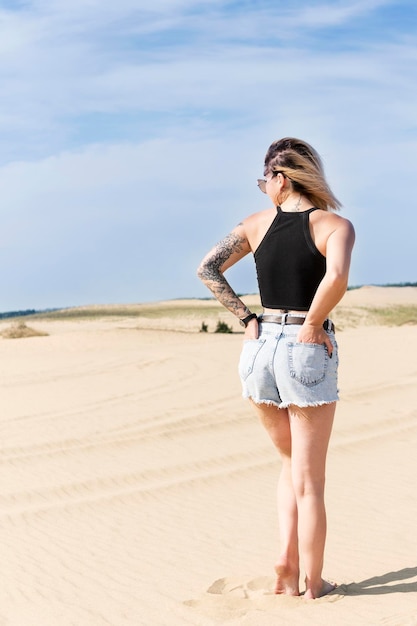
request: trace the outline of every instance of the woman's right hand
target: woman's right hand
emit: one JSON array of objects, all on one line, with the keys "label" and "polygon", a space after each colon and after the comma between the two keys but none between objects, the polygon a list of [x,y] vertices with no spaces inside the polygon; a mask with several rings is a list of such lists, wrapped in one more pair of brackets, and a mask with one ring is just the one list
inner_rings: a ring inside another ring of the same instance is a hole
[{"label": "woman's right hand", "polygon": [[304,322],[300,329],[296,339],[297,343],[307,343],[322,344],[326,346],[330,358],[332,357],[333,347],[332,343],[329,336],[324,329],[322,325],[318,326],[314,326],[305,322]]}]

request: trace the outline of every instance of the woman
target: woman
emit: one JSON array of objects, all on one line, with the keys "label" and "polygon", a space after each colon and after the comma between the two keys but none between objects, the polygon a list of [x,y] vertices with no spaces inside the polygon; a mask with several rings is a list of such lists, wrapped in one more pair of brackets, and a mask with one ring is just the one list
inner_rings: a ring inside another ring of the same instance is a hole
[{"label": "woman", "polygon": [[[324,495],[326,455],[336,407],[338,357],[333,324],[327,317],[346,291],[354,231],[349,221],[333,213],[341,206],[326,182],[320,157],[308,143],[294,138],[284,138],[273,143],[267,151],[264,167],[264,179],[258,180],[259,189],[268,195],[273,206],[246,218],[208,253],[198,268],[198,276],[228,310],[238,317],[245,330],[244,341],[239,367],[244,396],[249,399],[283,459],[278,488],[278,505],[281,549],[275,568],[277,578],[275,593],[299,596],[300,558],[305,570],[305,599],[315,599],[328,593],[336,587],[322,578],[323,561],[326,533],[326,518]],[[235,293],[224,277],[224,272],[250,252],[254,254],[263,313],[258,318]]]}]

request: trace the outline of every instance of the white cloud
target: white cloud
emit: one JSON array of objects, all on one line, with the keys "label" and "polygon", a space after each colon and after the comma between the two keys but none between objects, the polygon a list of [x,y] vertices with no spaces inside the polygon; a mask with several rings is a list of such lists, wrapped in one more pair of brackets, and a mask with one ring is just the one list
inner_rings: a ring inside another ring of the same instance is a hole
[{"label": "white cloud", "polygon": [[[198,5],[188,2],[153,2],[151,10],[138,9],[136,3],[125,0],[119,3],[98,2],[38,2],[19,14],[2,12],[6,31],[14,35],[1,44],[10,50],[0,57],[0,75],[4,89],[3,103],[8,123],[27,130],[27,119],[32,121],[34,133],[64,124],[80,115],[97,112],[118,113],[125,111],[171,111],[190,108],[222,110],[227,109],[247,110],[255,104],[269,101],[262,91],[273,83],[310,88],[313,80],[327,81],[347,79],[375,81],[383,66],[390,61],[382,49],[378,54],[373,48],[342,53],[320,53],[317,43],[303,42],[304,28],[317,26],[316,20],[340,21],[360,12],[369,11],[382,3],[373,2],[326,4],[303,7],[291,12],[274,4],[258,11],[226,14],[225,3],[203,3],[208,13],[199,14]],[[178,25],[184,28],[169,45],[159,45],[133,36],[134,29],[146,28],[160,32]],[[284,47],[260,44],[252,39],[260,36],[265,30],[279,34],[290,29],[291,41]],[[193,38],[187,41],[187,33],[193,33]],[[241,33],[244,39],[233,41]],[[228,41],[222,41],[221,33]]]},{"label": "white cloud", "polygon": [[[93,146],[76,153],[69,153],[37,162],[16,163],[0,169],[0,187],[2,191],[2,232],[6,234],[0,249],[0,264],[12,268],[16,279],[10,285],[10,272],[0,275],[0,291],[8,303],[0,309],[42,307],[73,304],[89,301],[104,302],[116,299],[127,301],[162,298],[168,287],[170,297],[183,295],[180,280],[197,287],[194,268],[199,254],[196,234],[203,224],[208,223],[205,234],[217,239],[235,224],[242,214],[237,209],[229,174],[240,163],[234,154],[235,146],[230,146],[228,153],[221,141],[193,137],[181,141],[157,140],[138,145]],[[159,278],[152,283],[151,279],[154,274]],[[178,255],[173,263],[172,254]]]},{"label": "white cloud", "polygon": [[349,23],[351,20],[359,18],[379,8],[392,4],[392,0],[360,0],[353,2],[331,2],[311,4],[302,8],[298,15],[292,13],[291,20],[292,25],[296,24],[301,27],[317,28],[321,28]]}]

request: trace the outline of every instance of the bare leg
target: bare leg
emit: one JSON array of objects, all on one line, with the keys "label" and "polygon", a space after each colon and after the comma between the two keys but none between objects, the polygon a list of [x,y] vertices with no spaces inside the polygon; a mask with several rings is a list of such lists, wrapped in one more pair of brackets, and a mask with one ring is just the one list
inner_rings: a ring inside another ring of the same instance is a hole
[{"label": "bare leg", "polygon": [[278,510],[281,551],[275,567],[277,578],[275,593],[295,596],[299,596],[299,563],[298,540],[298,519],[297,504],[292,482],[291,453],[291,436],[288,412],[287,410],[264,404],[258,404],[252,403],[261,421],[281,455],[282,461],[282,468],[278,485]]},{"label": "bare leg", "polygon": [[299,595],[299,573],[298,528],[298,515],[297,504],[292,483],[291,458],[286,456],[282,455],[282,467],[278,485],[278,517],[279,523],[281,552],[275,566],[277,578],[275,590],[277,594],[283,593],[289,595]]},{"label": "bare leg", "polygon": [[298,530],[300,551],[306,573],[306,586],[305,599],[311,599],[318,598],[332,591],[335,586],[322,579],[323,560],[326,535],[326,514],[324,500],[325,474],[326,457],[335,411],[335,402],[317,407],[302,408],[291,406],[288,410],[290,422],[292,447],[292,475],[298,510]]}]

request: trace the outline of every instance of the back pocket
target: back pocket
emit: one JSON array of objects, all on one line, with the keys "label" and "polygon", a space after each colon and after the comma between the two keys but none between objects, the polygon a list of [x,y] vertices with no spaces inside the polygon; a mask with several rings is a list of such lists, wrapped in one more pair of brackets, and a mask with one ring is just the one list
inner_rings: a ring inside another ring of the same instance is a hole
[{"label": "back pocket", "polygon": [[306,386],[312,386],[324,381],[328,360],[328,355],[326,347],[322,344],[306,343],[287,343],[288,349],[289,368],[291,377]]},{"label": "back pocket", "polygon": [[255,361],[258,355],[260,350],[265,343],[265,339],[257,339],[253,340],[248,340],[244,341],[240,357],[238,368],[239,374],[242,380],[246,380],[248,376],[252,373],[255,363]]}]

